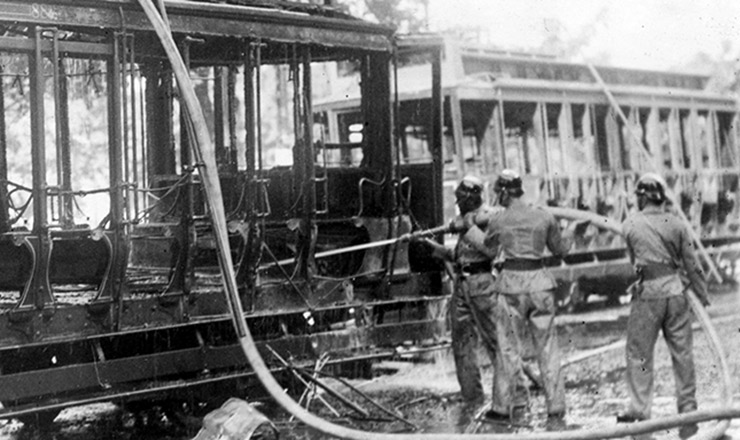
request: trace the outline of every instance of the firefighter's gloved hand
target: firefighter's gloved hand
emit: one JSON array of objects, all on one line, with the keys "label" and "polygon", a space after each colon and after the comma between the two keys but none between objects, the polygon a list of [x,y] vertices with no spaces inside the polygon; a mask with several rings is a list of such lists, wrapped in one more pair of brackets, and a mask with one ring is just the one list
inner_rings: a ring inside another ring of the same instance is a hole
[{"label": "firefighter's gloved hand", "polygon": [[450,228],[451,232],[465,232],[471,228],[477,225],[477,214],[473,212],[465,214],[462,218],[459,217],[451,221],[449,228]]},{"label": "firefighter's gloved hand", "polygon": [[465,232],[468,229],[465,224],[464,218],[455,218],[450,222],[448,227],[450,232],[455,233]]},{"label": "firefighter's gloved hand", "polygon": [[700,302],[704,308],[708,307],[711,303],[710,302],[707,294],[705,293],[701,294],[697,294],[697,297]]}]

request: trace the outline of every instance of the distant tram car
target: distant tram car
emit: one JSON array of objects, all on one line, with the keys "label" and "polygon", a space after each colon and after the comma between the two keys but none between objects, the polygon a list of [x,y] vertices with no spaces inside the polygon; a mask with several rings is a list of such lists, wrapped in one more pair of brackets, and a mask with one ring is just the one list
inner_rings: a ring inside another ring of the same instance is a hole
[{"label": "distant tram car", "polygon": [[[167,401],[177,408],[184,399],[249,385],[252,376],[236,338],[218,266],[214,236],[199,171],[202,164],[191,145],[194,138],[171,67],[151,24],[135,0],[4,1],[0,1],[0,109],[0,317],[0,417],[50,422],[65,406],[100,401]],[[411,161],[394,136],[392,67],[406,58],[431,62],[428,89],[440,96],[440,54],[438,45],[397,47],[392,29],[354,19],[328,7],[284,1],[174,1],[157,2],[190,71],[215,149],[239,291],[247,322],[268,365],[283,370],[274,353],[287,362],[327,361],[329,366],[393,355],[400,345],[438,344],[445,334],[445,298],[441,274],[426,254],[394,239],[415,227],[442,223],[441,107],[425,105],[425,151],[436,151],[439,160]],[[347,123],[361,122],[364,135],[359,142],[328,142],[315,124],[313,102],[344,71],[361,77],[356,111]]]},{"label": "distant tram car", "polygon": [[[490,184],[501,169],[510,168],[522,173],[527,199],[530,203],[589,211],[621,222],[634,206],[634,185],[640,174],[656,170],[666,178],[675,203],[700,238],[709,257],[725,270],[714,272],[713,279],[731,277],[740,239],[740,210],[738,130],[738,102],[731,97],[706,91],[708,77],[699,75],[590,66],[527,53],[512,53],[463,43],[447,37],[421,36],[407,38],[409,44],[438,45],[443,48],[442,76],[444,148],[444,207],[447,221],[455,215],[454,187],[465,173],[477,173]],[[561,297],[571,308],[583,305],[591,298],[616,303],[633,277],[621,237],[584,223],[577,231],[576,247],[564,261],[549,262],[561,285]],[[407,164],[432,162],[435,158],[425,120],[436,101],[427,87],[428,66],[418,58],[398,66],[397,129],[399,133],[401,162]],[[331,139],[341,142],[361,138],[366,132],[360,123],[351,80],[315,106]]]}]

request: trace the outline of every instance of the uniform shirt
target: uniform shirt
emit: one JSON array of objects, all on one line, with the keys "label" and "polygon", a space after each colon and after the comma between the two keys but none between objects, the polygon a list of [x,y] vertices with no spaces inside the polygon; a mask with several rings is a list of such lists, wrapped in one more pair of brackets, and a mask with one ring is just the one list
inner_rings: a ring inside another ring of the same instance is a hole
[{"label": "uniform shirt", "polygon": [[[486,247],[484,242],[485,236],[484,232],[477,226],[473,226],[466,231],[459,234],[459,238],[455,247],[453,256],[455,261],[458,265],[463,266],[473,263],[492,261],[496,254]],[[494,211],[490,206],[485,204],[468,214],[474,216],[480,223],[485,223],[485,219],[490,218]]]},{"label": "uniform shirt", "polygon": [[[466,231],[460,233],[455,248],[443,248],[435,251],[433,255],[454,263],[459,267],[475,263],[492,262],[496,254],[484,245],[485,233],[477,226],[472,226]],[[457,286],[455,290],[459,295],[464,288],[469,296],[489,295],[494,293],[494,284],[492,271],[467,275],[459,274],[456,278]],[[474,216],[483,223],[494,211],[489,205],[483,205],[468,214]],[[460,286],[463,282],[466,286]]]},{"label": "uniform shirt", "polygon": [[[441,253],[434,253],[435,256],[455,263],[459,266],[469,265],[468,264],[492,261],[495,256],[484,244],[485,233],[479,227],[474,226],[465,231],[459,233],[458,239],[456,245],[453,249],[447,248]],[[484,204],[467,214],[473,216],[483,223],[491,216],[494,211],[492,207]],[[463,216],[458,216],[459,220]]]},{"label": "uniform shirt", "polygon": [[[492,217],[488,225],[485,242],[488,247],[500,249],[500,258],[504,260],[518,259],[541,260],[545,255],[546,248],[555,256],[564,256],[569,251],[569,246],[562,238],[559,224],[551,213],[541,208],[528,205],[519,199],[515,199],[509,207]],[[554,277],[543,267],[535,270],[508,270],[504,269],[497,280],[497,290],[503,293],[516,294],[550,290],[557,286]]]},{"label": "uniform shirt", "polygon": [[683,295],[684,286],[679,274],[679,269],[683,266],[694,290],[700,297],[706,295],[706,286],[703,271],[695,253],[695,249],[687,228],[678,217],[671,213],[665,212],[661,206],[648,205],[642,211],[630,215],[623,223],[623,231],[632,263],[636,268],[652,264],[671,265],[676,268],[676,273],[663,276],[643,282],[643,288],[642,299],[657,299]]}]

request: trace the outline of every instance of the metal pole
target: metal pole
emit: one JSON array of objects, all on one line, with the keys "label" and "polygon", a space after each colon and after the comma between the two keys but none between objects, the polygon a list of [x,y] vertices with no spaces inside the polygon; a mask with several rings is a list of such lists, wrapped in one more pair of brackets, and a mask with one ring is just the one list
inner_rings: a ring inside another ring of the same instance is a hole
[{"label": "metal pole", "polygon": [[[9,217],[8,209],[9,205],[7,186],[8,173],[7,154],[7,137],[5,112],[0,113],[0,234],[10,230]],[[0,64],[0,108],[5,109],[5,88],[3,79],[4,67]]]}]

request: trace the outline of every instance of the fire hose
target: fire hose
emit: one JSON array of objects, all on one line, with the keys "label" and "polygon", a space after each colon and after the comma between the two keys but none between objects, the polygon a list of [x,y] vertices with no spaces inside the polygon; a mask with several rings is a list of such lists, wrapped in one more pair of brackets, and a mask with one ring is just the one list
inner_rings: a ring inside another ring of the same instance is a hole
[{"label": "fire hose", "polygon": [[[354,245],[336,249],[315,253],[314,258],[318,259],[341,254],[391,245],[401,241],[411,240],[424,237],[428,237],[447,232],[450,230],[449,226],[441,226],[433,228],[414,232],[398,237],[382,240]],[[271,267],[291,264],[295,263],[296,258],[289,258],[262,265],[258,269],[263,270]]]},{"label": "fire hose", "polygon": [[[521,434],[453,434],[449,433],[431,434],[414,433],[402,434],[367,432],[338,425],[312,414],[291,398],[273,376],[260,354],[246,323],[237,287],[233,264],[229,250],[227,226],[215,157],[215,150],[210,141],[204,116],[194,91],[194,87],[186,67],[174,41],[169,25],[163,18],[164,11],[159,12],[151,0],[137,0],[151,23],[167,55],[178,83],[184,108],[190,122],[194,136],[193,148],[196,156],[204,165],[201,169],[204,188],[211,215],[217,247],[220,268],[225,286],[224,290],[240,345],[255,374],[274,400],[286,410],[308,426],[324,434],[344,439],[363,440],[429,440],[436,439],[553,440],[577,439],[588,440],[629,436],[672,428],[684,424],[720,419],[740,418],[740,408],[727,407],[711,410],[705,410],[652,420],[591,430]],[[701,321],[709,319],[704,311]],[[731,387],[725,385],[725,392],[729,392]],[[692,306],[698,301],[693,295]],[[727,405],[731,400],[725,399]]]}]

